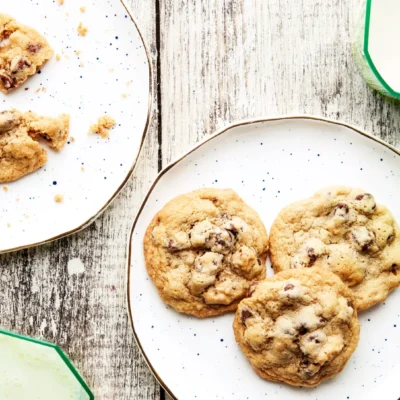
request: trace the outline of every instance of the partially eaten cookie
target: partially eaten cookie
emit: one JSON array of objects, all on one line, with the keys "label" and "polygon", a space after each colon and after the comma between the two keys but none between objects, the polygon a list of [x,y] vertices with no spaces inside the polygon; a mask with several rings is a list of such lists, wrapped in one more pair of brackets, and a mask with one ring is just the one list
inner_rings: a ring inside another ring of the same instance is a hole
[{"label": "partially eaten cookie", "polygon": [[31,76],[35,74],[53,55],[53,51],[45,38],[35,30],[29,27],[19,23],[13,18],[7,15],[0,13],[0,89],[3,93],[7,93],[11,90],[20,86]]},{"label": "partially eaten cookie", "polygon": [[32,112],[22,113],[16,110],[4,111],[0,113],[0,183],[11,182],[37,170],[47,162],[47,153],[45,149],[41,147],[39,140],[42,139],[52,148],[58,151],[62,149],[67,140],[69,129],[69,115],[63,114],[56,118],[39,116]]}]

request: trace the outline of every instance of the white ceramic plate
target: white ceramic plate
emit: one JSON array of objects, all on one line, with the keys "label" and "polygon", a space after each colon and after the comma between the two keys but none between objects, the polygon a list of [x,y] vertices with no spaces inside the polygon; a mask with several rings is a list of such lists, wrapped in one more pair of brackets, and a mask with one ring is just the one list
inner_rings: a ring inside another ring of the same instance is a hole
[{"label": "white ceramic plate", "polygon": [[[49,160],[42,169],[13,183],[7,184],[7,192],[0,187],[0,253],[41,243],[64,236],[83,228],[99,215],[117,194],[131,174],[143,141],[149,118],[151,99],[151,71],[146,48],[138,28],[121,1],[117,0],[65,0],[65,5],[59,5],[57,0],[36,0],[2,1],[0,10],[35,28],[45,36],[61,60],[57,61],[55,57],[46,64],[40,73],[28,80],[24,86],[7,95],[0,94],[0,110],[14,107],[23,111],[31,109],[39,114],[54,115],[64,112],[71,114],[71,125],[70,134],[75,140],[68,143],[60,153],[48,150]],[[103,139],[98,135],[88,134],[89,126],[105,113],[113,117],[117,122],[108,139]],[[84,38],[78,35],[77,28],[80,22],[89,30]],[[57,193],[64,196],[64,203],[56,203],[53,198]],[[80,11],[80,7],[87,7],[84,13]]]},{"label": "white ceramic plate", "polygon": [[218,133],[162,172],[147,196],[132,230],[128,269],[128,306],[137,341],[148,363],[156,376],[174,399],[195,400],[260,400],[316,399],[320,400],[373,399],[397,400],[400,395],[398,374],[400,362],[400,317],[398,309],[400,291],[393,293],[386,302],[360,314],[362,328],[359,346],[341,375],[313,389],[295,388],[266,381],[256,375],[237,347],[232,330],[233,314],[202,320],[179,314],[163,304],[145,269],[142,242],[145,230],[154,215],[167,201],[180,194],[202,187],[232,188],[257,211],[268,229],[281,208],[291,202],[309,196],[326,185],[341,184],[364,188],[375,195],[377,201],[387,205],[399,221],[400,217],[400,203],[397,198],[400,185],[400,157],[395,149],[353,128],[332,122],[304,117],[243,123],[232,126]]}]

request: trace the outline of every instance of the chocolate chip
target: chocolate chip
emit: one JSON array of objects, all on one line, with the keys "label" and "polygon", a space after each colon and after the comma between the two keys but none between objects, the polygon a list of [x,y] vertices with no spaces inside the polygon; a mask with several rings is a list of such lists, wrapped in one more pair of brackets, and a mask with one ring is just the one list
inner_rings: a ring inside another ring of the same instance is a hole
[{"label": "chocolate chip", "polygon": [[349,308],[350,307],[354,309],[354,305],[352,301],[351,300],[347,300],[347,304]]},{"label": "chocolate chip", "polygon": [[252,282],[249,287],[247,293],[247,297],[253,296],[252,295],[254,292],[259,282],[255,281],[257,282]]},{"label": "chocolate chip", "polygon": [[321,343],[320,342],[319,338],[318,340],[316,336],[312,335],[311,335],[308,340],[311,342],[312,341],[313,341],[317,344]]},{"label": "chocolate chip", "polygon": [[244,326],[246,321],[246,320],[251,317],[253,316],[253,314],[250,310],[246,309],[244,309],[243,311],[242,309],[241,316],[241,321]]},{"label": "chocolate chip", "polygon": [[7,74],[7,73],[3,71],[1,72],[0,73],[0,80],[1,80],[3,84],[5,89],[9,89],[13,87],[14,86],[12,77]]},{"label": "chocolate chip", "polygon": [[37,53],[41,48],[41,46],[39,45],[31,44],[27,46],[27,50],[31,52],[32,53]]},{"label": "chocolate chip", "polygon": [[372,195],[368,193],[362,193],[364,194],[360,194],[355,197],[355,200],[359,201],[366,200],[373,200],[374,202],[374,203],[371,208],[371,210],[375,210],[376,208],[376,204]]},{"label": "chocolate chip", "polygon": [[397,264],[393,264],[391,267],[391,272],[395,275],[397,276],[398,270],[398,266]]},{"label": "chocolate chip", "polygon": [[10,65],[10,69],[13,74],[15,74],[22,70],[26,67],[30,67],[31,65],[31,63],[26,58],[22,57],[14,57],[11,61]]},{"label": "chocolate chip", "polygon": [[284,287],[284,291],[292,290],[294,287],[294,285],[292,284],[288,284]]},{"label": "chocolate chip", "polygon": [[342,217],[345,217],[349,212],[349,206],[345,203],[338,203],[335,210],[335,215]]},{"label": "chocolate chip", "polygon": [[317,258],[317,256],[315,252],[315,250],[316,249],[308,247],[310,248],[307,248],[307,254],[309,258],[309,264],[311,264],[315,262]]},{"label": "chocolate chip", "polygon": [[387,243],[389,243],[393,242],[395,236],[393,235],[395,234],[390,234],[387,239]]},{"label": "chocolate chip", "polygon": [[306,334],[308,331],[308,329],[304,326],[306,325],[301,325],[299,330],[299,334],[302,335]]}]

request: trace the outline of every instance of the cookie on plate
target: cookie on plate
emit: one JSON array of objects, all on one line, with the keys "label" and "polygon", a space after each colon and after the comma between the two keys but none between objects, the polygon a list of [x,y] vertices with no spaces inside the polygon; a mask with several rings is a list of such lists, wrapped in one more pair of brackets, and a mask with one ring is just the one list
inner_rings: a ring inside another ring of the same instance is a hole
[{"label": "cookie on plate", "polygon": [[264,226],[257,213],[246,204],[232,189],[201,189],[193,192],[178,196],[165,205],[155,216],[147,229],[144,240],[144,250],[146,266],[149,274],[156,286],[162,299],[178,311],[200,317],[213,316],[236,310],[238,304],[245,295],[252,281],[265,278],[266,270],[265,264],[268,246],[268,237]]},{"label": "cookie on plate", "polygon": [[338,276],[326,269],[315,267],[311,268],[284,271],[253,285],[249,292],[249,297],[241,301],[236,312],[233,327],[237,343],[257,374],[263,378],[296,386],[315,386],[341,372],[357,346],[359,338],[359,324],[355,307],[353,303],[354,298],[351,292]]},{"label": "cookie on plate", "polygon": [[30,76],[35,74],[52,56],[53,52],[46,39],[35,30],[18,22],[10,16],[0,13],[0,90],[5,93],[22,85]]},{"label": "cookie on plate", "polygon": [[363,190],[339,186],[323,189],[310,198],[296,202],[284,208],[279,214],[272,226],[270,236],[270,256],[275,272],[289,269],[316,266],[323,266],[338,274],[354,293],[357,310],[364,310],[385,299],[392,290],[400,285],[400,230],[390,211],[384,206],[376,204],[374,197]]}]

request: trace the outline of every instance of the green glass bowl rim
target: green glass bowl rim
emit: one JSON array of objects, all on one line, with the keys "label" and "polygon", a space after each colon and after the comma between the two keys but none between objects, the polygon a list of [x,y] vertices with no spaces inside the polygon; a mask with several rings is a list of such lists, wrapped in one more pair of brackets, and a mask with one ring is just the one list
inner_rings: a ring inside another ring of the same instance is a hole
[{"label": "green glass bowl rim", "polygon": [[26,336],[11,332],[0,329],[0,334],[1,334],[30,342],[52,348],[56,351],[81,385],[90,398],[90,400],[94,400],[94,396],[90,389],[84,380],[67,356],[59,346],[48,342],[36,339]]},{"label": "green glass bowl rim", "polygon": [[369,44],[370,22],[371,16],[372,0],[367,0],[366,9],[365,25],[364,40],[363,51],[366,59],[373,73],[379,82],[391,96],[395,97],[400,99],[400,93],[393,90],[384,79],[379,72],[376,67],[370,55],[369,50]]}]

